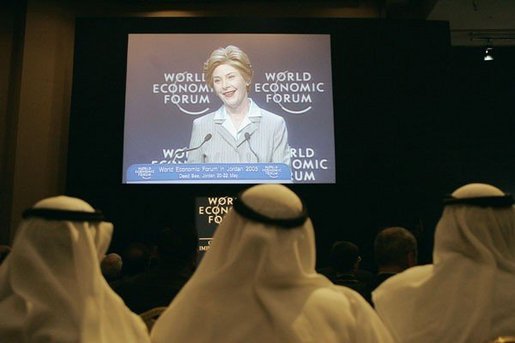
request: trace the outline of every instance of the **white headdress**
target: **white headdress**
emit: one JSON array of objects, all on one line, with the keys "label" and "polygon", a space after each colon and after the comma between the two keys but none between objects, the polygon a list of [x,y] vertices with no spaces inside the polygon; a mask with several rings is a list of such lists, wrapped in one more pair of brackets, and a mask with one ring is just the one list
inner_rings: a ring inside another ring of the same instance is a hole
[{"label": "white headdress", "polygon": [[111,289],[100,272],[100,259],[106,251],[110,242],[113,228],[112,224],[104,221],[102,214],[80,199],[64,196],[57,196],[40,201],[32,208],[24,212],[24,218],[17,233],[11,253],[0,268],[0,335],[2,342],[62,342],[84,343],[149,342],[149,337],[144,324],[141,319],[127,308],[121,299]]},{"label": "white headdress", "polygon": [[373,300],[377,311],[399,342],[483,342],[501,335],[513,334],[515,329],[515,210],[512,197],[492,185],[474,183],[459,188],[444,200],[445,208],[436,228],[432,265],[411,268],[387,280],[373,292]]},{"label": "white headdress", "polygon": [[213,242],[193,276],[157,321],[151,334],[153,342],[312,342],[390,342],[388,333],[371,307],[359,294],[348,288],[333,285],[329,280],[315,272],[315,242],[312,224],[299,197],[284,185],[254,185],[236,199],[233,208],[225,217],[215,233]]}]

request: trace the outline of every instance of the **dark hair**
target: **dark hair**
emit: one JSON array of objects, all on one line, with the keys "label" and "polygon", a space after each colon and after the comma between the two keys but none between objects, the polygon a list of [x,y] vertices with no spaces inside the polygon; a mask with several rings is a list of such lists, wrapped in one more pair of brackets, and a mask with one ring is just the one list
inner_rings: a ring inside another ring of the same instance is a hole
[{"label": "dark hair", "polygon": [[338,241],[333,244],[331,251],[331,266],[339,272],[347,272],[352,271],[357,261],[359,261],[360,257],[359,247],[355,244],[351,242],[347,241]]},{"label": "dark hair", "polygon": [[105,278],[109,281],[115,280],[121,276],[123,266],[123,262],[122,258],[119,254],[115,253],[110,253],[106,255],[101,261],[100,268],[101,266],[101,271]]},{"label": "dark hair", "polygon": [[417,241],[414,235],[408,230],[402,227],[390,227],[384,229],[377,234],[374,241],[374,250],[375,260],[378,266],[394,265],[405,266],[406,262],[406,255],[410,252],[417,254]]}]

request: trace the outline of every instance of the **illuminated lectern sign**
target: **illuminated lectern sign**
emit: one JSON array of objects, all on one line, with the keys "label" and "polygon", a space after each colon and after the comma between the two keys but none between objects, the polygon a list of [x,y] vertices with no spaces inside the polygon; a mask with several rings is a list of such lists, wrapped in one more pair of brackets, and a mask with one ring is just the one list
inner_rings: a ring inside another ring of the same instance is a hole
[{"label": "illuminated lectern sign", "polygon": [[230,196],[214,197],[196,197],[196,212],[195,223],[199,238],[199,260],[209,248],[212,238],[217,227],[222,221],[225,213],[226,215],[232,206],[233,200],[234,198]]}]

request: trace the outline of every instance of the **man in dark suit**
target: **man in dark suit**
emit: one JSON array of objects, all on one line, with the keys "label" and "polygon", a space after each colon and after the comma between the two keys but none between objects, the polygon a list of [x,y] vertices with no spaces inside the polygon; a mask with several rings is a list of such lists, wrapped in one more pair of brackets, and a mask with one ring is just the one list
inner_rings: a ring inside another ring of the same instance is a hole
[{"label": "man in dark suit", "polygon": [[373,278],[373,273],[360,269],[361,258],[359,248],[355,243],[348,241],[337,241],[332,244],[330,259],[330,266],[327,268],[320,269],[319,272],[326,276],[335,284],[345,286],[353,289],[359,293],[371,304],[371,295],[369,285],[370,280]]},{"label": "man in dark suit", "polygon": [[400,272],[417,264],[417,241],[414,235],[408,229],[401,227],[389,227],[380,231],[375,238],[374,243],[374,253],[376,262],[378,269],[377,273],[371,285],[371,290],[375,289],[384,281],[390,277]]}]

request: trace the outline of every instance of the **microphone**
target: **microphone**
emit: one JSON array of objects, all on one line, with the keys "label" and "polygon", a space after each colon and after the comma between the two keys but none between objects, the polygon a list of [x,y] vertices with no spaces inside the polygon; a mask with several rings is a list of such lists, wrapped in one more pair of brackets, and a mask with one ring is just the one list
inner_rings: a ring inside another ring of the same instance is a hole
[{"label": "microphone", "polygon": [[253,149],[250,143],[250,141],[251,135],[247,132],[246,131],[244,135],[246,142],[247,140],[247,142],[252,153],[254,154],[256,158],[258,163],[259,163],[259,157],[255,151]]},{"label": "microphone", "polygon": [[199,149],[208,141],[212,138],[212,134],[211,133],[207,133],[202,142],[197,146],[193,148],[190,148],[182,150],[176,151],[175,155],[172,157],[172,161],[179,152],[181,153],[185,153],[191,151],[193,151]]}]

